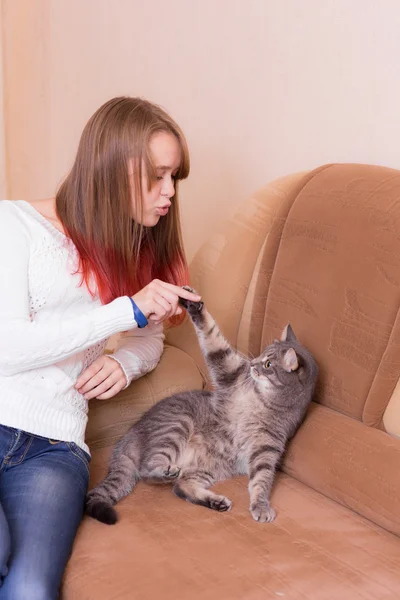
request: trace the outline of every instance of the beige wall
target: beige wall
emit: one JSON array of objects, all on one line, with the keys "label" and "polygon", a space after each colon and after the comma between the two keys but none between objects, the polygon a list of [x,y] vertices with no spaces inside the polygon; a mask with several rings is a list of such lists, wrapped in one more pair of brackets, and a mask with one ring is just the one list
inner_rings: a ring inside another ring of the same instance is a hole
[{"label": "beige wall", "polygon": [[7,194],[6,164],[5,153],[5,118],[3,102],[4,97],[3,88],[3,38],[2,15],[1,5],[0,8],[0,198],[4,198]]},{"label": "beige wall", "polygon": [[190,257],[210,230],[245,197],[272,178],[292,171],[311,168],[330,161],[350,161],[376,163],[400,168],[400,4],[399,0],[109,0],[2,0],[3,14],[8,195],[12,198],[49,196],[71,163],[81,130],[88,117],[104,100],[119,94],[141,95],[162,104],[179,122],[187,134],[192,156],[192,175],[183,188],[182,213],[187,250]]}]

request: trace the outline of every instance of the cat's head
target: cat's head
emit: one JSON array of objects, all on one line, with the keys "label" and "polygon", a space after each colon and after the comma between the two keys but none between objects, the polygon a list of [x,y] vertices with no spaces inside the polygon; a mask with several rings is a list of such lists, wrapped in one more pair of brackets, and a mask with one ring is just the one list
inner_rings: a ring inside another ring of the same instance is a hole
[{"label": "cat's head", "polygon": [[315,379],[317,372],[316,363],[311,355],[298,341],[289,323],[283,330],[280,340],[276,340],[264,350],[262,354],[251,362],[251,376],[261,389],[267,391],[296,386],[297,382],[307,383],[307,379],[315,372]]}]

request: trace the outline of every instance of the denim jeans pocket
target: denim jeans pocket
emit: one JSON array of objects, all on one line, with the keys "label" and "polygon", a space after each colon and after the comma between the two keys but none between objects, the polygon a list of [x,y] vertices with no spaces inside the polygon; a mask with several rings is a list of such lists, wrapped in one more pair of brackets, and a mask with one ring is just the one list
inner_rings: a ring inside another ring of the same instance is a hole
[{"label": "denim jeans pocket", "polygon": [[82,448],[75,443],[73,442],[66,442],[67,445],[74,456],[76,456],[83,463],[86,468],[88,475],[89,473],[89,466],[91,459],[90,455],[85,452]]}]

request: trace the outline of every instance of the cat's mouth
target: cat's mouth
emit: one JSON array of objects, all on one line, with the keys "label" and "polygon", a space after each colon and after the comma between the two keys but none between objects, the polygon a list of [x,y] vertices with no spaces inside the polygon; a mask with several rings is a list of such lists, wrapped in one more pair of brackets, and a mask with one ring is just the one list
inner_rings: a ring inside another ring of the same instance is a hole
[{"label": "cat's mouth", "polygon": [[253,380],[264,387],[270,388],[274,386],[273,385],[270,381],[268,377],[260,374],[256,366],[251,366],[250,373],[251,376]]},{"label": "cat's mouth", "polygon": [[264,378],[266,377],[262,377],[258,370],[256,366],[251,366],[251,368],[250,372],[253,379],[257,381],[266,379]]}]

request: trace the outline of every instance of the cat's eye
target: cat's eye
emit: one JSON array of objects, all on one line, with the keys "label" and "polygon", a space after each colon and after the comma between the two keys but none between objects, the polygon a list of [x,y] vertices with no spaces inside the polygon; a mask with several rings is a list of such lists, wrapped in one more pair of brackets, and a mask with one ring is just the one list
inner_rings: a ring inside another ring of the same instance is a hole
[{"label": "cat's eye", "polygon": [[271,367],[271,361],[269,360],[267,360],[264,365],[267,369]]}]

